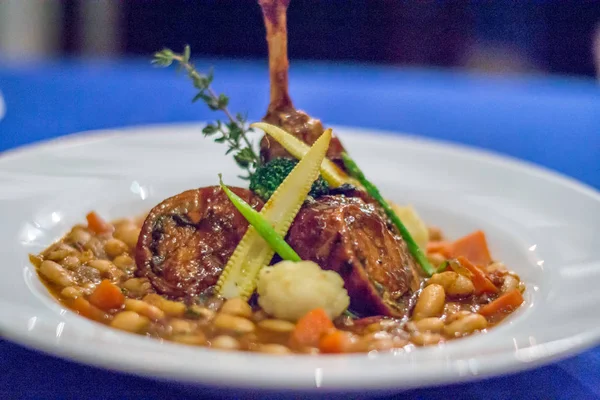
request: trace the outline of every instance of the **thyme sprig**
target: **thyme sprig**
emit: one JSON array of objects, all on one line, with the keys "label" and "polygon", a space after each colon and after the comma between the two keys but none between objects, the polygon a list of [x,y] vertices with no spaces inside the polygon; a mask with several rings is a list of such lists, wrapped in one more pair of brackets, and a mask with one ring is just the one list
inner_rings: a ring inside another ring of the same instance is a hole
[{"label": "thyme sprig", "polygon": [[180,68],[184,69],[198,92],[191,101],[195,102],[201,100],[213,111],[222,111],[227,117],[227,121],[218,120],[203,127],[203,134],[214,138],[215,143],[226,143],[229,147],[225,154],[232,154],[239,167],[246,171],[246,175],[239,176],[243,179],[249,179],[260,164],[260,159],[252,143],[246,135],[254,130],[248,126],[246,117],[239,113],[234,116],[228,109],[229,99],[225,94],[217,94],[211,86],[214,77],[212,69],[205,74],[199,72],[190,61],[191,52],[190,45],[185,45],[183,53],[177,53],[167,48],[155,53],[152,64],[162,67],[168,67],[177,62]]}]

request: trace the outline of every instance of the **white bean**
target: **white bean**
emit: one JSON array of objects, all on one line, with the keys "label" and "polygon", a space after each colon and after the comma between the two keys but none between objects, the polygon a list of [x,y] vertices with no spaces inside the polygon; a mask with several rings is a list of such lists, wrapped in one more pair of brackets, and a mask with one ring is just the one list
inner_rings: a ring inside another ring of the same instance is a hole
[{"label": "white bean", "polygon": [[211,347],[212,347],[224,350],[234,350],[239,349],[240,345],[238,341],[234,338],[230,336],[225,335],[221,335],[211,340]]},{"label": "white bean", "polygon": [[39,269],[40,273],[50,281],[62,287],[71,286],[74,282],[72,277],[67,270],[57,263],[49,260],[44,260],[41,265]]},{"label": "white bean", "polygon": [[129,299],[125,299],[125,310],[137,312],[138,314],[143,315],[149,318],[154,320],[161,319],[165,317],[165,312],[153,305],[147,303],[141,300]]},{"label": "white bean", "polygon": [[414,309],[413,316],[415,320],[431,317],[439,316],[443,313],[445,298],[445,292],[443,286],[436,284],[432,284],[425,287],[422,291],[418,299]]},{"label": "white bean", "polygon": [[141,229],[133,224],[126,224],[116,229],[113,235],[115,238],[120,240],[126,244],[130,248],[135,248],[137,244]]},{"label": "white bean", "polygon": [[74,269],[80,266],[81,264],[80,260],[76,256],[70,255],[66,257],[61,261],[62,266],[68,269]]},{"label": "white bean", "polygon": [[90,261],[87,265],[98,270],[101,274],[105,276],[111,272],[113,268],[115,268],[114,264],[107,260],[101,260],[97,259],[99,260],[94,260]]},{"label": "white bean", "polygon": [[65,287],[61,292],[61,296],[68,298],[74,299],[82,296],[83,292],[81,288],[74,286],[68,286],[70,287]]},{"label": "white bean", "polygon": [[225,314],[234,315],[246,318],[250,318],[252,315],[252,309],[248,303],[240,298],[233,298],[227,300],[223,305],[219,311]]},{"label": "white bean", "polygon": [[273,332],[282,333],[292,332],[295,328],[294,324],[288,321],[275,319],[269,319],[258,322],[258,326],[264,330],[268,330]]},{"label": "white bean", "polygon": [[68,256],[76,253],[76,250],[72,247],[63,243],[61,243],[57,248],[50,252],[46,257],[46,259],[54,261],[60,261],[64,259],[64,258]]},{"label": "white bean", "polygon": [[487,328],[487,323],[486,319],[482,315],[473,313],[462,318],[460,318],[444,327],[444,332],[446,336],[453,337],[457,337],[464,336],[468,334],[472,333],[477,330],[481,330]]},{"label": "white bean", "polygon": [[123,330],[130,332],[139,332],[145,329],[149,325],[150,321],[147,317],[141,316],[135,312],[131,311],[124,311],[115,315],[114,319],[112,320],[110,325],[115,328]]},{"label": "white bean", "polygon": [[420,332],[434,332],[436,333],[441,332],[444,326],[444,322],[439,318],[433,317],[425,318],[418,321],[414,322],[416,329]]},{"label": "white bean", "polygon": [[193,332],[197,327],[195,323],[182,319],[172,319],[170,322],[171,329],[173,334],[177,335],[178,334],[188,334]]},{"label": "white bean", "polygon": [[214,311],[204,307],[194,304],[189,307],[188,312],[188,316],[191,314],[190,318],[196,318],[205,320],[209,320],[213,319],[216,313]]},{"label": "white bean", "polygon": [[134,295],[139,296],[143,296],[153,287],[147,278],[131,278],[123,283],[123,287]]},{"label": "white bean", "polygon": [[104,249],[106,253],[109,257],[114,258],[122,254],[127,252],[129,248],[124,242],[118,239],[112,238],[106,241],[104,245]]},{"label": "white bean", "polygon": [[176,335],[172,337],[173,341],[185,344],[192,345],[202,345],[206,343],[206,337],[200,332],[198,332],[193,335]]},{"label": "white bean", "polygon": [[450,295],[460,296],[464,296],[472,294],[475,290],[474,285],[470,279],[463,275],[458,275],[457,279],[454,282],[448,289],[447,292]]},{"label": "white bean", "polygon": [[185,312],[186,308],[185,304],[182,302],[168,300],[161,296],[157,294],[148,294],[142,299],[145,301],[159,308],[164,311],[167,315],[177,317],[183,316]]},{"label": "white bean", "polygon": [[225,330],[233,331],[237,333],[249,333],[254,331],[255,327],[254,323],[247,319],[241,317],[224,314],[218,314],[214,321],[214,326],[220,329]]},{"label": "white bean", "polygon": [[264,353],[276,355],[281,355],[290,354],[291,350],[285,346],[284,345],[276,344],[263,344],[259,346],[258,351]]},{"label": "white bean", "polygon": [[453,271],[447,271],[435,274],[429,279],[428,284],[440,284],[448,295],[452,295],[461,296],[468,295],[474,292],[474,286],[470,279]]},{"label": "white bean", "polygon": [[501,293],[505,293],[518,288],[519,286],[520,281],[515,277],[507,274],[504,278],[504,280],[501,289]]},{"label": "white bean", "polygon": [[126,254],[122,254],[114,258],[113,262],[116,267],[124,271],[130,269],[135,266],[135,263],[131,256],[130,256]]},{"label": "white bean", "polygon": [[85,245],[92,237],[91,233],[80,227],[77,227],[72,229],[68,236],[69,240],[80,245]]},{"label": "white bean", "polygon": [[424,332],[426,333],[417,332],[411,336],[411,341],[415,344],[419,346],[425,346],[430,345],[437,344],[442,341],[442,337],[440,334],[436,333]]}]

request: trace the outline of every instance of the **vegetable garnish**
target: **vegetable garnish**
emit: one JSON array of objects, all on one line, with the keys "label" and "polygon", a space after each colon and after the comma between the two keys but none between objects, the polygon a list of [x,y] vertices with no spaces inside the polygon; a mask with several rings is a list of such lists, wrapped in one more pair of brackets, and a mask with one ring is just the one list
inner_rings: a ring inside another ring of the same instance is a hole
[{"label": "vegetable garnish", "polygon": [[[329,128],[319,138],[283,182],[262,209],[260,214],[268,223],[272,224],[276,233],[283,237],[287,232],[319,173],[319,169],[328,149],[332,134]],[[269,263],[275,251],[265,241],[252,225],[247,231],[229,259],[216,285],[217,293],[226,298],[240,297],[245,300],[251,295],[255,288],[257,279],[261,268]]]},{"label": "vegetable garnish", "polygon": [[354,320],[359,319],[359,316],[355,314],[351,311],[349,310],[347,310],[343,312],[343,316],[344,315]]},{"label": "vegetable garnish", "polygon": [[239,167],[246,171],[246,175],[239,177],[248,180],[253,174],[255,169],[261,164],[261,160],[247,136],[247,133],[252,132],[252,128],[248,128],[246,118],[241,114],[233,115],[227,107],[230,99],[224,94],[217,94],[212,88],[213,75],[212,70],[205,74],[198,72],[190,61],[191,52],[189,45],[186,45],[183,53],[176,53],[167,48],[154,54],[152,63],[161,67],[168,67],[176,61],[184,69],[198,91],[192,102],[203,100],[212,111],[221,111],[227,116],[228,122],[218,120],[214,123],[208,124],[203,128],[203,135],[217,137],[213,140],[218,143],[226,143],[229,147],[225,154],[234,153],[234,158]]},{"label": "vegetable garnish", "polygon": [[103,311],[97,307],[93,305],[87,300],[82,297],[78,297],[71,302],[71,307],[81,315],[88,318],[95,320],[99,322],[104,322],[110,320],[110,316]]},{"label": "vegetable garnish", "polygon": [[[276,158],[258,167],[250,180],[249,189],[265,201],[267,201],[293,169],[298,162],[297,160],[288,158]],[[316,198],[329,193],[329,185],[320,175],[313,184],[309,193],[309,196]]]},{"label": "vegetable garnish", "polygon": [[[276,141],[293,156],[300,160],[307,153],[310,148],[310,146],[284,130],[277,126],[262,122],[251,123],[251,126],[262,130]],[[325,158],[322,163],[321,168],[321,174],[331,187],[338,187],[346,183],[353,183],[350,177],[333,163],[330,159]]]},{"label": "vegetable garnish", "polygon": [[301,261],[301,259],[298,255],[287,243],[282,236],[278,234],[270,223],[266,221],[264,217],[241,198],[234,193],[225,185],[223,183],[221,174],[219,174],[220,185],[223,190],[236,208],[256,230],[262,237],[281,258],[285,260],[296,261]]},{"label": "vegetable garnish", "polygon": [[[467,275],[472,282],[475,288],[475,294],[490,293],[498,293],[499,290],[480,268],[470,262],[469,260],[462,256],[451,260],[448,262],[451,269],[460,274]],[[465,274],[465,269],[469,274]]]},{"label": "vegetable garnish", "polygon": [[456,258],[460,256],[463,256],[477,266],[487,266],[492,261],[484,232],[479,230],[465,236],[453,242],[450,248],[450,258]]},{"label": "vegetable garnish", "polygon": [[401,235],[405,241],[410,252],[420,265],[424,272],[429,276],[436,272],[435,267],[431,265],[422,250],[412,237],[400,219],[393,210],[389,203],[384,199],[375,185],[367,179],[362,171],[354,161],[349,157],[347,153],[342,153],[342,157],[344,164],[350,175],[359,181],[364,187],[368,194],[372,196],[380,205],[384,210],[386,214],[398,229]]},{"label": "vegetable garnish", "polygon": [[322,353],[329,354],[337,354],[341,353],[350,352],[353,346],[356,342],[356,340],[350,332],[339,330],[336,329],[325,335],[320,339],[319,344],[319,348]]},{"label": "vegetable garnish", "polygon": [[448,260],[445,260],[438,266],[435,272],[435,273],[439,273],[443,272],[448,268],[449,264]]},{"label": "vegetable garnish", "polygon": [[92,211],[86,215],[86,219],[88,224],[88,228],[95,233],[100,234],[108,233],[114,230],[113,226],[102,219],[96,212]]},{"label": "vegetable garnish", "polygon": [[318,346],[320,340],[322,336],[334,331],[335,331],[335,326],[323,308],[318,308],[309,312],[297,321],[295,330],[292,333],[290,340],[294,345],[301,346]]},{"label": "vegetable garnish", "polygon": [[489,319],[490,318],[501,316],[501,314],[507,314],[513,311],[519,307],[524,301],[524,299],[519,289],[514,289],[505,293],[493,301],[483,306],[479,309],[479,313]]},{"label": "vegetable garnish", "polygon": [[119,309],[124,303],[125,297],[120,288],[108,280],[104,278],[91,294],[88,299],[91,304],[103,310]]},{"label": "vegetable garnish", "polygon": [[278,319],[296,322],[312,310],[320,308],[332,319],[339,317],[350,306],[350,298],[344,286],[344,280],[336,271],[322,269],[317,263],[310,261],[302,261],[298,262],[286,261],[281,261],[271,266],[265,267],[260,271],[256,289],[258,305],[269,315]]}]

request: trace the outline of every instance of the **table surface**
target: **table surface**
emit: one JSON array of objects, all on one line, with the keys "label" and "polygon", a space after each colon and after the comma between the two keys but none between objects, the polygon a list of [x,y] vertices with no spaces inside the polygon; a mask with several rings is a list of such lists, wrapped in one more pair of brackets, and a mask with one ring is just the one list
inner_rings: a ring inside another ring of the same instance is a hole
[{"label": "table surface", "polygon": [[[291,91],[296,105],[329,124],[360,126],[397,131],[471,145],[530,161],[575,178],[600,190],[600,86],[594,80],[560,77],[495,77],[447,71],[396,68],[367,65],[308,63],[292,64]],[[74,60],[17,65],[0,62],[0,90],[5,98],[6,114],[0,121],[0,151],[78,131],[144,124],[195,121],[214,117],[202,104],[191,104],[193,89],[183,76],[172,70],[152,69],[146,59],[116,61]],[[210,394],[171,383],[159,382],[84,366],[52,357],[0,340],[0,398],[179,398],[215,398]],[[548,366],[514,375],[465,384],[414,390],[387,398],[410,399],[486,398],[569,399],[600,399],[600,347]],[[244,110],[252,120],[262,118],[268,99],[267,63],[251,61],[203,60],[197,63],[200,69],[214,64],[216,74],[214,88],[231,96],[231,110]],[[238,393],[236,397],[261,398],[247,393]]]}]

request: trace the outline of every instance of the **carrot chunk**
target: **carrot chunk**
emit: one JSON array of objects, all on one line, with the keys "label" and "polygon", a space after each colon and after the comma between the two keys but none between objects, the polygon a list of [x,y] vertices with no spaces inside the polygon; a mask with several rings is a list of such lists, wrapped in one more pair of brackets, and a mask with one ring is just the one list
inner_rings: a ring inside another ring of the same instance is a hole
[{"label": "carrot chunk", "polygon": [[[475,290],[475,294],[490,293],[497,293],[499,290],[491,281],[482,270],[471,262],[465,256],[461,256],[456,259],[459,263],[461,267],[463,267],[469,271],[471,275],[470,278],[474,286]],[[456,273],[461,273],[460,268],[455,268],[451,261],[450,266]]]},{"label": "carrot chunk", "polygon": [[96,212],[92,211],[86,215],[86,219],[88,224],[88,228],[92,231],[98,234],[108,233],[113,231],[113,226],[102,219]]},{"label": "carrot chunk", "polygon": [[441,254],[447,258],[450,258],[453,243],[446,241],[433,241],[427,243],[426,252],[429,254],[433,253],[437,253]]},{"label": "carrot chunk", "polygon": [[92,293],[88,298],[89,302],[93,305],[103,310],[108,310],[121,308],[125,301],[125,297],[119,288],[108,280],[103,280]]},{"label": "carrot chunk", "polygon": [[71,307],[79,314],[87,318],[89,318],[99,322],[104,322],[108,320],[109,316],[104,312],[100,309],[93,305],[87,300],[81,297],[77,297],[71,304]]},{"label": "carrot chunk", "polygon": [[524,301],[524,299],[521,293],[518,289],[514,289],[505,293],[493,301],[480,308],[479,313],[480,314],[488,318],[497,316],[501,314],[507,314],[513,311],[519,307]]},{"label": "carrot chunk", "polygon": [[290,339],[292,346],[318,346],[321,338],[325,334],[335,330],[333,323],[323,308],[318,308],[309,312],[298,321]]},{"label": "carrot chunk", "polygon": [[335,330],[326,334],[320,339],[319,344],[319,348],[322,353],[346,353],[350,351],[354,342],[352,335],[348,332],[343,331],[339,330]]},{"label": "carrot chunk", "polygon": [[462,256],[466,258],[472,263],[479,266],[486,266],[492,261],[491,256],[489,251],[485,234],[479,230],[461,238],[451,244],[449,258],[456,258]]}]

